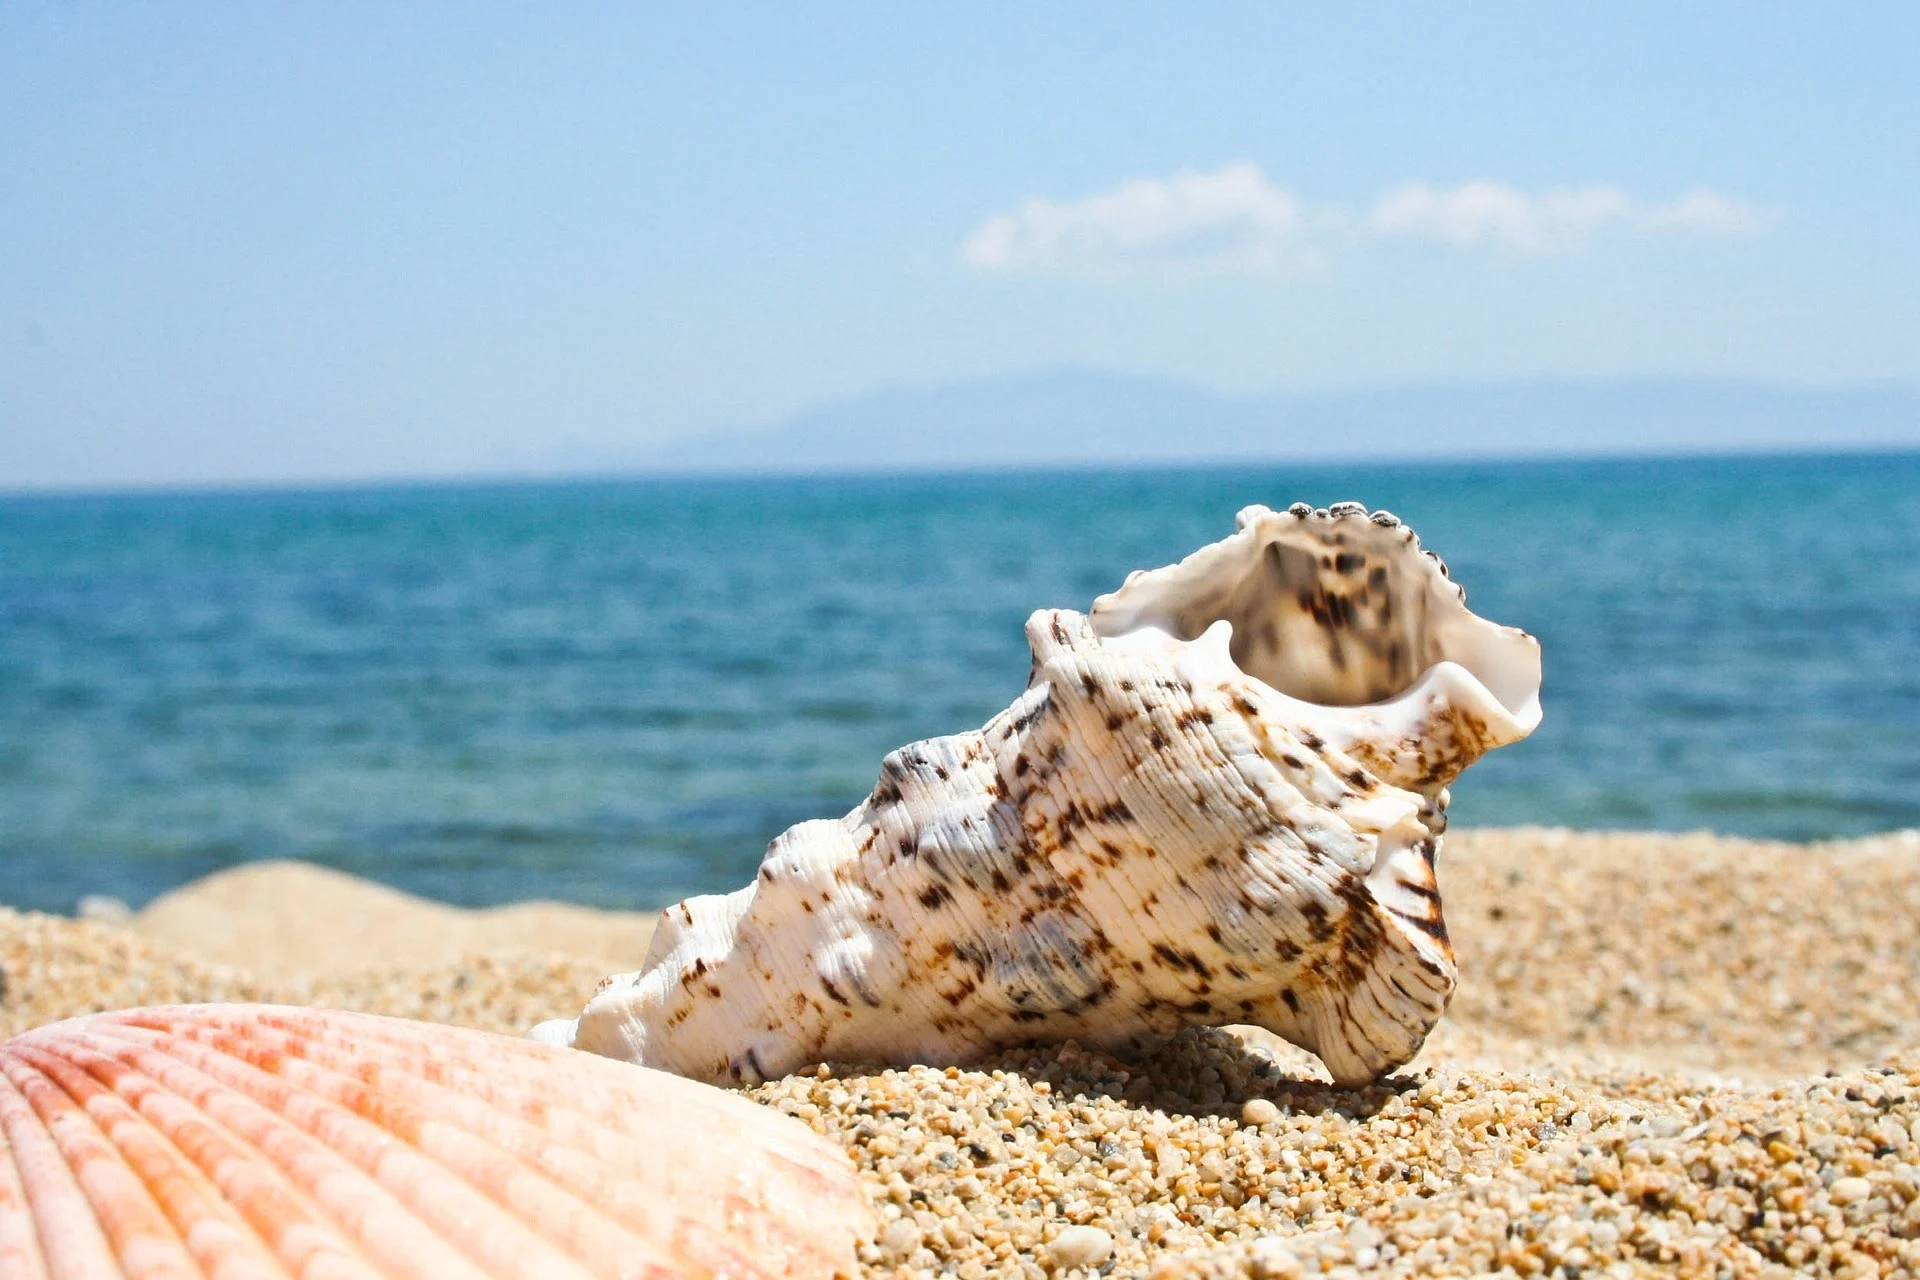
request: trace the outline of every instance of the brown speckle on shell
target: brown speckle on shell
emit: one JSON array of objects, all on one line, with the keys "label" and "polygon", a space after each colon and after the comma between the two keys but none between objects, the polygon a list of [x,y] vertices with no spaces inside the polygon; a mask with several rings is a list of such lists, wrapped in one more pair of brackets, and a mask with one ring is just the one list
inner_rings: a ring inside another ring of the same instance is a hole
[{"label": "brown speckle on shell", "polygon": [[[1026,625],[1034,659],[1027,691],[983,729],[909,745],[887,756],[872,797],[842,820],[803,822],[772,842],[765,862],[783,869],[727,897],[696,898],[665,914],[644,969],[596,998],[564,1034],[575,1045],[710,1079],[742,1069],[778,1075],[820,1060],[956,1062],[1003,1045],[1068,1039],[1116,1048],[1196,1022],[1254,1021],[1320,1055],[1337,1081],[1368,1081],[1410,1059],[1446,1006],[1454,962],[1430,867],[1450,781],[1482,752],[1525,736],[1538,720],[1538,644],[1473,615],[1406,527],[1346,502],[1327,509],[1243,510],[1236,534],[1168,568],[1135,574],[1089,613],[1042,609]],[[673,975],[710,971],[718,983],[750,957],[750,976],[709,1002]],[[789,992],[824,990],[831,1002],[795,1011]]]}]

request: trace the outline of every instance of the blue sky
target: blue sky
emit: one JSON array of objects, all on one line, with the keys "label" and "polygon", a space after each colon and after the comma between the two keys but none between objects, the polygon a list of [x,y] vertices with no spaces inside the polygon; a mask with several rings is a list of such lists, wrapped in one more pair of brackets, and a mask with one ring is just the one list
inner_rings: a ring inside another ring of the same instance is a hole
[{"label": "blue sky", "polygon": [[1537,377],[1687,374],[1823,385],[1920,381],[1920,24],[1915,5],[1299,6],[405,6],[23,5],[0,7],[0,486],[461,474],[537,465],[557,451],[626,449],[689,433],[762,424],[878,388],[1077,367],[1169,376],[1230,393]]}]

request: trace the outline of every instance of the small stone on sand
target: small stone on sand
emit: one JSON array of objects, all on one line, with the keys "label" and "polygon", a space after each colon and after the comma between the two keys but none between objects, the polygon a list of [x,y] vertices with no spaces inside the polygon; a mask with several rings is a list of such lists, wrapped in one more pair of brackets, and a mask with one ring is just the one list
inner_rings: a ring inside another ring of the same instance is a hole
[{"label": "small stone on sand", "polygon": [[[1678,835],[1510,829],[1450,833],[1438,870],[1462,980],[1447,1016],[1415,1063],[1364,1089],[1335,1089],[1311,1056],[1256,1028],[1191,1029],[1137,1061],[1070,1043],[1010,1051],[980,1062],[891,1069],[835,1063],[762,1084],[746,1094],[844,1145],[885,1224],[861,1258],[867,1280],[1041,1280],[1094,1270],[1110,1280],[1294,1280],[1295,1276],[1627,1275],[1920,1277],[1920,870],[1920,835],[1806,846]],[[262,1000],[353,1008],[510,1032],[577,1013],[605,974],[638,965],[648,919],[557,913],[533,926],[524,910],[470,913],[279,865],[190,887],[121,926],[0,909],[0,1036],[90,1010],[198,1000]],[[405,930],[404,950],[385,945],[385,929]]]},{"label": "small stone on sand", "polygon": [[1049,1256],[1056,1266],[1068,1269],[1098,1266],[1112,1254],[1114,1239],[1107,1231],[1091,1226],[1073,1226],[1065,1229],[1048,1245]]}]

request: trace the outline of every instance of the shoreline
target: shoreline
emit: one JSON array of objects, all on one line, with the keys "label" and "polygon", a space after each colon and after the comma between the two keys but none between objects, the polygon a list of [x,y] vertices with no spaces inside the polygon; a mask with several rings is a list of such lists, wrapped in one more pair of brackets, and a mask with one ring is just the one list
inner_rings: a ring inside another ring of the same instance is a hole
[{"label": "shoreline", "polygon": [[[1443,1026],[1561,1047],[1651,1052],[1663,1062],[1750,1063],[1768,1071],[1825,1067],[1830,1051],[1920,1046],[1920,1011],[1903,1011],[1896,978],[1907,974],[1920,992],[1920,925],[1901,937],[1902,916],[1920,922],[1920,830],[1802,843],[1687,833],[1514,827],[1457,829],[1448,834],[1439,869],[1445,914],[1461,966],[1460,985]],[[221,981],[251,988],[331,991],[486,964],[596,972],[595,979],[640,968],[659,912],[602,909],[538,899],[480,908],[453,906],[313,862],[265,860],[236,865],[163,893],[139,910],[68,916],[0,908],[12,931],[30,920],[57,934],[97,928],[160,968],[221,974]],[[19,1030],[18,986],[0,997],[0,1029]],[[1762,999],[1748,1007],[1731,998],[1735,986],[1753,987]],[[1551,1004],[1535,999],[1548,982],[1559,984]],[[1812,1020],[1852,1019],[1817,1029]]]},{"label": "shoreline", "polygon": [[[654,920],[669,903],[647,908],[607,908],[533,896],[473,907],[446,901],[316,861],[278,857],[240,862],[166,889],[136,908],[109,893],[87,893],[67,912],[26,907],[0,898],[0,910],[112,925],[204,961],[247,967],[271,977],[346,972],[359,968],[365,950],[377,946],[395,963],[444,960],[465,952],[516,946],[603,958],[644,955]],[[1920,828],[1898,828],[1866,835],[1796,840],[1721,834],[1710,830],[1618,829],[1523,826],[1455,827],[1447,836],[1442,858],[1487,842],[1522,841],[1544,851],[1596,841],[1611,845],[1669,842],[1762,854],[1833,856],[1891,848],[1920,851]],[[346,936],[317,937],[299,929],[317,916],[336,930],[344,922],[352,927]]]},{"label": "shoreline", "polygon": [[[1448,1014],[1413,1064],[1364,1090],[1333,1089],[1310,1057],[1254,1029],[1189,1032],[1142,1063],[1066,1046],[1014,1051],[984,1063],[885,1071],[846,1063],[785,1077],[750,1093],[846,1145],[886,1224],[865,1262],[872,1276],[1087,1275],[1050,1249],[1105,1240],[1104,1274],[1158,1277],[1294,1276],[1357,1266],[1396,1274],[1673,1268],[1705,1274],[1920,1274],[1920,832],[1802,845],[1683,835],[1511,828],[1451,832],[1438,870],[1462,979]],[[546,1017],[573,1016],[603,976],[639,965],[652,915],[535,903],[468,912],[303,863],[247,864],[173,891],[118,925],[0,909],[0,1035],[99,1007],[232,999],[342,1006],[516,1033]]]}]

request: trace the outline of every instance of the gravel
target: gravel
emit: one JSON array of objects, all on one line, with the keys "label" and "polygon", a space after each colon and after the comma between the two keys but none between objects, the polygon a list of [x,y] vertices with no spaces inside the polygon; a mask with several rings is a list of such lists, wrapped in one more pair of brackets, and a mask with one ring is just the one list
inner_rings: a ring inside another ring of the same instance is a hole
[{"label": "gravel", "polygon": [[[1822,846],[1788,846],[1690,836],[1608,835],[1518,829],[1450,835],[1440,872],[1463,978],[1451,1012],[1416,1063],[1367,1089],[1334,1089],[1311,1058],[1256,1030],[1190,1030],[1146,1060],[1127,1062],[1073,1044],[1011,1052],[982,1063],[891,1070],[835,1063],[757,1087],[749,1095],[844,1143],[880,1211],[883,1228],[863,1259],[872,1276],[1193,1278],[1382,1275],[1920,1275],[1920,834]],[[507,1030],[578,1009],[605,966],[561,953],[509,948],[379,971],[268,979],[147,943],[120,926],[0,911],[0,1032],[87,1010],[176,1000],[291,999]]]}]

